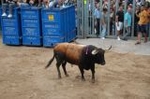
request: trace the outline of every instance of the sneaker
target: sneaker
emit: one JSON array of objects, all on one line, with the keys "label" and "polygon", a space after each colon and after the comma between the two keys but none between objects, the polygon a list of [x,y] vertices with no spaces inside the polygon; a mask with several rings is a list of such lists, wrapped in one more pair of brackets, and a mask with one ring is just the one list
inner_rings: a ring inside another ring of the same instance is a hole
[{"label": "sneaker", "polygon": [[104,37],[100,38],[104,40],[106,38]]},{"label": "sneaker", "polygon": [[95,35],[97,32],[95,28],[94,31]]},{"label": "sneaker", "polygon": [[3,12],[2,17],[7,16],[7,15],[8,14],[4,13]]},{"label": "sneaker", "polygon": [[127,41],[129,39],[124,38],[121,40]]},{"label": "sneaker", "polygon": [[142,43],[138,41],[134,44],[137,45]]},{"label": "sneaker", "polygon": [[12,14],[10,14],[9,13],[8,18],[11,18],[12,16]]},{"label": "sneaker", "polygon": [[118,35],[117,40],[121,41],[120,40],[120,37]]}]

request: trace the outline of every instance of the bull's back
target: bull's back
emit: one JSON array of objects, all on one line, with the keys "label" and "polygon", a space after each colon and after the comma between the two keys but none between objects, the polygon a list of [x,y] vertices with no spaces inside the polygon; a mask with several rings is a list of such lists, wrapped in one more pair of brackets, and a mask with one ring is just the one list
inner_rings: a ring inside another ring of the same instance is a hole
[{"label": "bull's back", "polygon": [[80,58],[82,54],[82,50],[85,46],[86,45],[81,45],[70,43],[62,43],[60,44],[55,47],[55,51],[60,52],[65,54],[65,58],[67,62],[78,65],[80,61]]}]

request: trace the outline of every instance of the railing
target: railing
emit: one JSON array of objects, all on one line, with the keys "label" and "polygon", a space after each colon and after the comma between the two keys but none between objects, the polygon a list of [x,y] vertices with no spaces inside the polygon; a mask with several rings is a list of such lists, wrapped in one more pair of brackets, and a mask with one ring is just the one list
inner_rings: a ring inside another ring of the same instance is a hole
[{"label": "railing", "polygon": [[[77,31],[78,29],[77,33],[78,37],[84,38],[91,37],[96,37],[94,24],[95,22],[94,13],[93,15],[95,8],[95,0],[77,0]],[[106,37],[116,38],[117,32],[116,34],[115,18],[113,19],[115,20],[110,20],[110,16],[111,12],[110,13],[111,7],[111,2],[114,0],[108,0],[107,14],[108,14],[107,22],[109,23],[105,24],[107,25],[107,30],[106,28],[107,32]],[[131,32],[129,36],[128,37],[132,39],[136,37],[137,35],[137,26],[136,28],[137,23],[135,21],[135,16],[136,4],[136,0],[131,0],[133,1],[132,4],[132,12],[131,17],[132,15],[132,21]],[[118,11],[119,5],[119,0],[116,0],[115,4],[113,5],[115,6],[114,13],[116,17],[116,12]],[[100,6],[100,10],[102,13],[103,5],[103,1],[105,0],[99,0]],[[129,0],[125,0],[124,5],[124,13],[125,13],[127,9],[126,10],[127,6],[127,1]],[[102,24],[100,24],[100,33],[98,34],[101,34],[102,28]],[[123,26],[123,28],[122,37],[125,33],[125,29]],[[150,38],[150,29],[147,31],[149,35]],[[113,21],[113,23],[109,22],[111,21]],[[150,27],[150,26],[149,24],[149,29]]]}]

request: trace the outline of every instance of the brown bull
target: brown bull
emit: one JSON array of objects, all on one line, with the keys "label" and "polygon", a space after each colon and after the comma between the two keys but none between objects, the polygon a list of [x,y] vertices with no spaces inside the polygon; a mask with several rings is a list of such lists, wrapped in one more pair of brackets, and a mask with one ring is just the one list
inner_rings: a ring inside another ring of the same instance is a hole
[{"label": "brown bull", "polygon": [[[95,79],[95,74],[94,76],[95,70],[95,63],[103,65],[105,65],[105,60],[104,56],[105,50],[104,50],[100,48],[98,48],[92,45],[82,45],[70,43],[59,43],[61,44],[57,44],[54,48],[54,54],[52,58],[46,66],[45,68],[48,68],[50,64],[51,64],[55,57],[56,59],[56,65],[58,73],[58,77],[61,78],[60,68],[59,70],[60,65],[62,65],[65,75],[68,76],[68,74],[66,70],[66,64],[67,62],[73,64],[78,65],[79,68],[81,73],[82,79],[83,80],[85,80],[84,75],[84,69],[87,70],[89,70],[90,69],[92,73],[92,80],[94,83]],[[110,46],[109,50],[111,48]]]}]

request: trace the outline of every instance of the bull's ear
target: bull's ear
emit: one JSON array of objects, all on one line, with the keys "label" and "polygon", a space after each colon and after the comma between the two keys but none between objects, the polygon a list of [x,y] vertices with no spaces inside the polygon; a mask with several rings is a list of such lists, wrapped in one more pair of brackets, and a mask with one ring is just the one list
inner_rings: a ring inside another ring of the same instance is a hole
[{"label": "bull's ear", "polygon": [[99,50],[98,49],[94,49],[91,53],[93,54],[91,55],[96,55],[97,54]]}]

